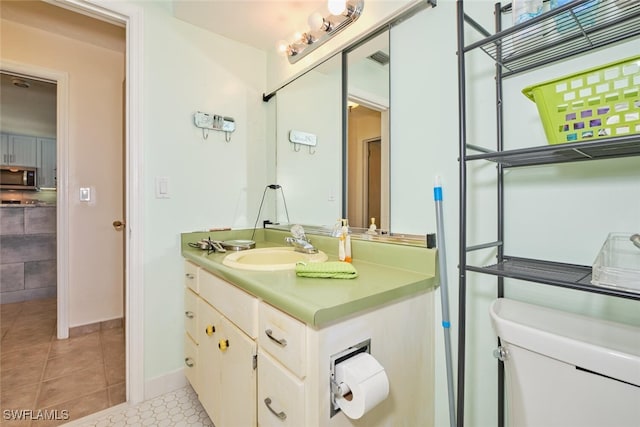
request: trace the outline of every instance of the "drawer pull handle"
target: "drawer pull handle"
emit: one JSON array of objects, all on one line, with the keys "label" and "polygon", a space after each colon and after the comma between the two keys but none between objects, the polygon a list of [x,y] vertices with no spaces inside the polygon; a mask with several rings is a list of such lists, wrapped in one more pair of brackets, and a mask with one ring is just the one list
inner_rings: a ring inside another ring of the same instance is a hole
[{"label": "drawer pull handle", "polygon": [[195,277],[194,275],[190,273],[186,273],[185,275],[187,279],[194,279]]},{"label": "drawer pull handle", "polygon": [[282,411],[280,412],[276,412],[271,406],[272,400],[268,397],[264,399],[264,402],[267,407],[271,413],[272,413],[281,420],[285,420],[287,417],[286,413]]},{"label": "drawer pull handle", "polygon": [[190,319],[193,319],[195,317],[193,312],[191,311],[185,311],[185,316]]},{"label": "drawer pull handle", "polygon": [[211,325],[208,325],[205,329],[205,331],[206,335],[211,336],[215,333],[216,329],[215,330],[215,326]]},{"label": "drawer pull handle", "polygon": [[284,347],[288,344],[287,343],[286,339],[282,338],[283,339],[278,339],[273,336],[273,332],[271,329],[267,329],[266,328],[265,333],[268,337],[279,345],[283,347]]},{"label": "drawer pull handle", "polygon": [[191,358],[189,357],[184,358],[186,366],[191,368],[192,367],[195,365]]},{"label": "drawer pull handle", "polygon": [[219,349],[224,352],[225,351],[228,349],[229,345],[229,341],[225,339],[221,339],[218,344]]}]

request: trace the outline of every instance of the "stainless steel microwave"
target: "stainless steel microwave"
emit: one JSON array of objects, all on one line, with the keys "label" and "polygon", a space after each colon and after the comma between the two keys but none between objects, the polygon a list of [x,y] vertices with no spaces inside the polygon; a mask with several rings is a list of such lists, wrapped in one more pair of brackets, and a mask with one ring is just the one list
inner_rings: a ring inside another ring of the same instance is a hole
[{"label": "stainless steel microwave", "polygon": [[5,190],[37,190],[37,169],[32,167],[16,166],[4,166],[0,166],[0,189]]}]

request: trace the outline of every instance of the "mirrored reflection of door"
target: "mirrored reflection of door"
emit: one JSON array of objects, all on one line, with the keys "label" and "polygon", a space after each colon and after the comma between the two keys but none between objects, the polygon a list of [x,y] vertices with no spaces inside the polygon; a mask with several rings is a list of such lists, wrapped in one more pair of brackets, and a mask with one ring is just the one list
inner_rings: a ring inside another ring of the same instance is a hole
[{"label": "mirrored reflection of door", "polygon": [[366,179],[367,185],[367,204],[367,214],[365,220],[365,225],[368,218],[375,218],[379,221],[381,209],[381,140],[377,138],[376,139],[364,141],[367,148],[367,175]]},{"label": "mirrored reflection of door", "polygon": [[349,110],[348,117],[348,130],[347,134],[348,142],[347,152],[348,166],[348,178],[347,189],[349,196],[347,202],[347,217],[351,226],[361,228],[368,227],[370,218],[375,217],[377,226],[381,226],[381,199],[383,191],[382,172],[384,157],[382,143],[383,127],[380,122],[383,112],[361,105],[353,104]]}]

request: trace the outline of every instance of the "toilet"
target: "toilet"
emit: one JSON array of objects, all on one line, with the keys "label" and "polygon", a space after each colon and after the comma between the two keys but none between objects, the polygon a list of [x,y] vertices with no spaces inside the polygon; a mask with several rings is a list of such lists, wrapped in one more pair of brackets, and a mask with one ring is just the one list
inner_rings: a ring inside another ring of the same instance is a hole
[{"label": "toilet", "polygon": [[507,426],[515,427],[640,427],[640,327],[591,318],[508,299],[500,298],[491,303],[490,314],[493,328],[501,342],[501,357],[504,361],[507,416]]}]

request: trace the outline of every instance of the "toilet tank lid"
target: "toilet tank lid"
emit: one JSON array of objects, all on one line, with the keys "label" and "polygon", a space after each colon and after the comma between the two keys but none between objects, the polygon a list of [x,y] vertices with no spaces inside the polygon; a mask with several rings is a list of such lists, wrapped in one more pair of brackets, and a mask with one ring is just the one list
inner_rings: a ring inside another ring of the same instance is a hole
[{"label": "toilet tank lid", "polygon": [[553,358],[627,382],[640,386],[640,328],[633,326],[561,311],[504,298],[500,298],[491,303],[490,314],[494,330],[501,340]]}]

